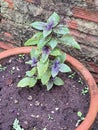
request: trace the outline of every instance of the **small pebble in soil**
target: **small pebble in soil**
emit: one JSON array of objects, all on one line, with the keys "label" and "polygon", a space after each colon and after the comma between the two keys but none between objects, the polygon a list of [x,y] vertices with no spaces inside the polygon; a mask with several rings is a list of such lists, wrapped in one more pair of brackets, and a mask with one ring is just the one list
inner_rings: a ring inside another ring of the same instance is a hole
[{"label": "small pebble in soil", "polygon": [[13,113],[15,111],[12,109],[8,111],[11,113]]},{"label": "small pebble in soil", "polygon": [[20,115],[18,111],[17,113],[18,117]]},{"label": "small pebble in soil", "polygon": [[67,130],[69,129],[65,126],[62,130]]},{"label": "small pebble in soil", "polygon": [[13,97],[10,97],[10,99],[13,99]]},{"label": "small pebble in soil", "polygon": [[74,88],[77,86],[73,85],[73,89]]},{"label": "small pebble in soil", "polygon": [[35,101],[35,106],[39,106],[40,104],[40,102],[39,101]]},{"label": "small pebble in soil", "polygon": [[31,106],[33,106],[33,104],[28,104]]},{"label": "small pebble in soil", "polygon": [[12,70],[15,70],[15,67],[12,67]]},{"label": "small pebble in soil", "polygon": [[15,99],[14,102],[16,104],[18,104],[19,101]]},{"label": "small pebble in soil", "polygon": [[31,117],[35,118],[39,118],[41,116],[37,115],[31,114]]},{"label": "small pebble in soil", "polygon": [[33,114],[29,115],[34,118],[37,117]]},{"label": "small pebble in soil", "polygon": [[30,101],[33,99],[31,95],[29,95],[27,99]]},{"label": "small pebble in soil", "polygon": [[60,110],[58,109],[60,108],[55,108],[56,111]]},{"label": "small pebble in soil", "polygon": [[4,78],[4,75],[1,77]]},{"label": "small pebble in soil", "polygon": [[19,71],[21,70],[19,69],[17,65],[16,70]]},{"label": "small pebble in soil", "polygon": [[12,84],[9,85],[10,87],[14,85]]},{"label": "small pebble in soil", "polygon": [[52,114],[54,114],[54,111],[51,111]]},{"label": "small pebble in soil", "polygon": [[42,108],[43,106],[42,102],[41,104],[40,104]]},{"label": "small pebble in soil", "polygon": [[18,79],[19,78],[22,76],[18,75]]},{"label": "small pebble in soil", "polygon": [[36,118],[39,118],[41,116],[37,115]]},{"label": "small pebble in soil", "polygon": [[24,124],[28,125],[28,121],[24,121]]},{"label": "small pebble in soil", "polygon": [[7,62],[11,63],[12,61],[12,59],[11,59]]}]

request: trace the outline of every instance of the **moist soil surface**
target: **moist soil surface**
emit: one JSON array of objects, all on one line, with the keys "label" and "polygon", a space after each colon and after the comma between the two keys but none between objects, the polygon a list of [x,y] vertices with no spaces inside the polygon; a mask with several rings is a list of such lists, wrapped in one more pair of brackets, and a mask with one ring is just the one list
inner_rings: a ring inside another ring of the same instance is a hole
[{"label": "moist soil surface", "polygon": [[[75,130],[77,123],[80,118],[77,116],[77,112],[80,110],[85,118],[85,116],[88,110],[89,104],[89,95],[88,93],[84,95],[82,94],[82,90],[86,87],[88,87],[86,85],[81,78],[77,73],[73,71],[70,73],[64,74],[60,74],[60,77],[64,80],[65,84],[64,86],[55,86],[49,91],[47,91],[45,86],[42,86],[40,82],[36,84],[36,86],[32,88],[19,88],[18,89],[17,84],[22,77],[24,77],[26,71],[30,69],[30,65],[24,64],[26,63],[24,62],[29,60],[29,56],[15,56],[0,61],[0,65],[1,63],[4,69],[0,69],[0,130],[14,130],[13,127],[13,123],[16,118],[20,121],[19,122],[20,126],[26,130]],[[93,130],[98,130],[98,119],[93,127]]]}]

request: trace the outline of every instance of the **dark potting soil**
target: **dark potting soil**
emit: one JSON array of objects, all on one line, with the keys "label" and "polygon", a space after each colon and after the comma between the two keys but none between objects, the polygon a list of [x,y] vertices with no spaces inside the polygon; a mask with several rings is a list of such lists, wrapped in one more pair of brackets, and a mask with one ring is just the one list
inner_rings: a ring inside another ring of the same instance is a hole
[{"label": "dark potting soil", "polygon": [[[18,81],[23,77],[24,77],[26,71],[30,69],[30,65],[24,64],[26,63],[24,62],[29,60],[29,56],[15,56],[3,60],[1,61],[0,62],[4,68],[4,70],[0,70],[0,122],[0,130],[15,130],[12,128],[15,118],[17,118],[18,119],[20,124],[24,129],[25,130],[75,130],[77,122],[79,119],[78,115],[77,117],[77,112],[80,111],[84,114],[82,115],[85,116],[88,110],[89,104],[89,94],[87,93],[86,95],[82,95],[82,91],[86,86],[86,84],[84,83],[79,75],[72,71],[71,73],[60,75],[63,79],[66,85],[62,86],[54,86],[51,91],[47,91],[45,86],[42,86],[40,82],[36,84],[37,85],[33,88],[18,88],[17,85]],[[97,130],[98,129],[98,125],[97,123],[94,129],[93,127],[93,130]]]}]

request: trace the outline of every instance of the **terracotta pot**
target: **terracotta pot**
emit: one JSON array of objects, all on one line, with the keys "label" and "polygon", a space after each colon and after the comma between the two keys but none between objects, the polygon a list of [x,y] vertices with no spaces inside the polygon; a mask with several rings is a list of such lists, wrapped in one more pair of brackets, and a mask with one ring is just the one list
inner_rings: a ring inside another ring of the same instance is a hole
[{"label": "terracotta pot", "polygon": [[[71,66],[75,68],[76,71],[80,73],[80,74],[83,78],[87,84],[89,88],[90,98],[90,104],[89,109],[84,121],[75,129],[78,130],[89,130],[91,127],[96,117],[98,110],[98,89],[94,79],[90,73],[79,61],[72,57],[67,54],[66,62],[68,62]],[[16,54],[29,53],[31,51],[31,47],[21,47],[19,48],[20,47],[4,51],[0,53],[0,60],[9,56],[16,55]]]}]

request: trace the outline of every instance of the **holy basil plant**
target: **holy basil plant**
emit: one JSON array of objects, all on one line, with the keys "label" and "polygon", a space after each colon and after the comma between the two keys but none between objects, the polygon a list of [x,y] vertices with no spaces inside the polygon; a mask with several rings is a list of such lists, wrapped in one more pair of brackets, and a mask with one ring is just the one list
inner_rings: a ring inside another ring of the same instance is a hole
[{"label": "holy basil plant", "polygon": [[59,72],[65,73],[71,71],[70,67],[64,63],[66,58],[66,54],[61,51],[58,47],[58,44],[62,44],[64,45],[73,47],[77,49],[80,49],[80,46],[70,34],[70,32],[67,26],[62,24],[59,24],[60,20],[60,18],[58,14],[54,12],[48,19],[47,22],[34,22],[30,25],[35,29],[39,31],[35,34],[35,35],[25,42],[25,46],[37,46],[37,49],[33,49],[35,48],[33,47],[30,53],[31,59],[27,62],[26,63],[31,65],[31,70],[27,71],[25,77],[21,80],[19,81],[18,86],[19,87],[27,87],[25,86],[31,87],[35,86],[35,85],[39,79],[40,80],[42,84],[46,86],[48,91],[49,90],[53,87],[54,84],[59,86],[64,84],[63,80],[59,77],[58,76]]}]

